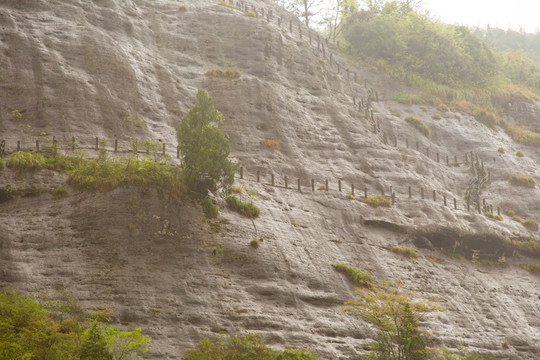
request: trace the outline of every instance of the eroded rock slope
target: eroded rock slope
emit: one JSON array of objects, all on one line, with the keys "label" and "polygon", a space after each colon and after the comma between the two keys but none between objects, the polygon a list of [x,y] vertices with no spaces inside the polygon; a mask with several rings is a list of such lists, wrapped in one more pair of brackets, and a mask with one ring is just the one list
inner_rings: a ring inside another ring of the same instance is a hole
[{"label": "eroded rock slope", "polygon": [[[434,344],[491,354],[502,359],[535,359],[539,351],[540,280],[515,265],[534,261],[515,253],[510,238],[535,235],[507,216],[499,223],[466,208],[465,193],[474,175],[464,156],[472,151],[490,172],[490,181],[481,192],[489,204],[540,220],[537,189],[512,188],[507,181],[511,173],[538,176],[539,151],[514,144],[502,130],[490,130],[465,115],[448,111],[434,121],[435,108],[402,105],[389,100],[396,92],[415,92],[345,59],[337,50],[309,33],[298,21],[268,1],[245,1],[258,10],[259,18],[247,17],[240,11],[219,5],[217,1],[69,0],[5,1],[0,4],[0,135],[10,153],[20,140],[22,148],[34,148],[36,140],[77,138],[77,147],[92,156],[95,137],[120,140],[121,150],[127,150],[129,137],[163,140],[174,162],[175,125],[193,104],[197,88],[206,88],[225,117],[234,159],[244,165],[244,176],[236,185],[257,191],[261,216],[255,223],[227,210],[224,203],[218,221],[206,222],[197,204],[181,202],[157,191],[126,188],[95,194],[70,188],[63,174],[43,171],[26,175],[0,169],[0,284],[27,293],[71,291],[88,310],[92,305],[112,309],[114,321],[126,327],[140,327],[153,337],[148,359],[179,359],[202,338],[252,332],[278,347],[287,344],[310,349],[325,359],[360,359],[377,333],[364,322],[341,314],[340,305],[353,296],[354,287],[330,266],[339,261],[372,273],[377,280],[405,278],[407,286],[425,296],[441,297],[448,310],[428,316],[423,323],[434,336]],[[365,187],[369,194],[396,192],[396,204],[390,209],[374,209],[362,202]],[[240,79],[227,80],[205,77],[206,70],[230,65],[242,72]],[[487,266],[445,256],[451,249],[470,259],[474,250],[480,250],[481,260],[506,261],[506,266]],[[403,120],[409,114],[423,118],[433,131],[428,139]],[[421,257],[410,261],[385,249],[398,244],[416,249]],[[373,121],[356,105],[376,92]],[[54,199],[48,190],[59,185],[68,186],[68,196]],[[272,150],[260,144],[261,138],[279,141],[280,150]],[[258,249],[251,248],[250,240],[263,236],[264,240]],[[346,197],[354,183],[356,199]],[[452,164],[456,156],[460,166],[447,166],[446,155]],[[523,159],[513,155],[518,149],[527,154]],[[270,21],[260,17],[272,10]],[[320,188],[328,179],[329,191]],[[526,113],[534,115],[535,104]]]}]

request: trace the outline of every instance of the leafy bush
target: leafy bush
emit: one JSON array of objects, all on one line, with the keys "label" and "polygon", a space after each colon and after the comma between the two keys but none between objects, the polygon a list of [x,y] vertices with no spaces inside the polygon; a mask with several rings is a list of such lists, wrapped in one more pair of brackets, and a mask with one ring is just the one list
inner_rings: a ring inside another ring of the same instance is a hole
[{"label": "leafy bush", "polygon": [[60,197],[63,196],[67,194],[67,190],[66,188],[62,186],[59,186],[51,189],[51,194],[56,197]]},{"label": "leafy bush", "polygon": [[279,150],[280,148],[280,143],[278,140],[268,139],[261,139],[260,142],[260,144],[265,146],[273,150]]},{"label": "leafy bush", "polygon": [[501,216],[488,211],[486,211],[482,214],[487,217],[495,220],[502,221],[503,219],[503,217]]},{"label": "leafy bush", "polygon": [[520,150],[519,149],[516,153],[516,156],[519,157],[524,157],[524,153]]},{"label": "leafy bush", "polygon": [[48,308],[41,305],[33,299],[9,290],[0,291],[0,358],[5,359],[70,359],[91,360],[137,359],[148,350],[149,336],[142,335],[141,330],[123,331],[117,328],[100,324],[94,320],[87,325],[79,323],[77,318],[72,311],[72,303],[64,301],[47,304]]},{"label": "leafy bush", "polygon": [[45,167],[46,161],[44,156],[40,153],[36,153],[21,151],[19,151],[12,154],[9,158],[7,162],[7,166],[12,169],[19,171],[26,171],[37,170]]},{"label": "leafy bush", "polygon": [[218,68],[208,70],[205,74],[207,76],[217,78],[227,79],[231,80],[238,79],[241,75],[240,71],[239,70],[235,68],[227,67],[226,69],[222,69]]},{"label": "leafy bush", "polygon": [[262,340],[259,335],[248,334],[243,337],[236,336],[230,337],[226,340],[217,340],[213,342],[209,339],[205,339],[199,343],[198,348],[187,352],[184,357],[185,360],[210,360],[227,359],[250,360],[318,360],[318,358],[311,353],[287,347],[282,351],[277,351],[267,347]]},{"label": "leafy bush", "polygon": [[407,258],[418,258],[419,255],[418,254],[415,250],[408,248],[404,247],[392,246],[387,249],[390,250],[390,251],[403,256]]},{"label": "leafy bush", "polygon": [[439,103],[436,108],[441,112],[444,113],[448,111],[448,106],[443,103]]},{"label": "leafy bush", "polygon": [[440,114],[438,113],[434,113],[432,116],[433,119],[436,120],[440,120],[442,118]]},{"label": "leafy bush", "polygon": [[257,218],[260,214],[260,209],[252,203],[246,203],[241,201],[238,197],[230,195],[225,199],[230,208],[239,213],[251,219]]},{"label": "leafy bush", "polygon": [[499,147],[498,150],[499,153],[504,154],[505,152],[504,148],[503,147]]},{"label": "leafy bush", "polygon": [[203,212],[207,218],[216,218],[219,214],[219,209],[218,205],[214,204],[214,202],[209,198],[205,198],[202,203]]},{"label": "leafy bush", "polygon": [[505,213],[506,215],[511,217],[514,216],[516,215],[514,214],[516,214],[514,210],[510,209],[508,209]]},{"label": "leafy bush", "polygon": [[363,201],[367,204],[375,208],[380,207],[391,207],[391,200],[384,196],[380,195],[377,195],[373,196],[369,196]]},{"label": "leafy bush", "polygon": [[535,179],[533,177],[526,175],[522,175],[512,174],[509,180],[512,185],[533,188],[535,187],[536,183]]},{"label": "leafy bush", "polygon": [[522,222],[522,225],[531,231],[538,231],[539,227],[537,221],[533,219],[528,218]]},{"label": "leafy bush", "polygon": [[332,265],[336,271],[344,274],[356,285],[369,288],[373,286],[373,280],[371,275],[356,268],[342,263],[334,263]]},{"label": "leafy bush", "polygon": [[522,223],[523,219],[521,217],[517,216],[513,216],[512,219],[512,220],[517,222]]},{"label": "leafy bush", "polygon": [[405,116],[405,120],[412,125],[427,137],[429,137],[431,132],[431,130],[429,126],[423,122],[423,120],[418,118],[411,115]]}]

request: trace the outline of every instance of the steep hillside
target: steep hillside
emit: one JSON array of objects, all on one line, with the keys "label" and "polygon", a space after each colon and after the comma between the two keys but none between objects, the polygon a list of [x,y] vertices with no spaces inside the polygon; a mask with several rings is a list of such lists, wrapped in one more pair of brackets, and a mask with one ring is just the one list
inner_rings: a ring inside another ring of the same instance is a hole
[{"label": "steep hillside", "polygon": [[[187,3],[165,0],[7,0],[0,3],[0,137],[9,153],[18,148],[35,149],[37,139],[43,145],[54,136],[68,149],[74,136],[77,148],[94,157],[95,137],[108,139],[109,151],[117,138],[121,150],[129,150],[129,137],[162,140],[174,163],[176,142],[174,127],[193,104],[197,88],[205,88],[223,113],[234,159],[243,165],[243,180],[239,174],[236,185],[257,191],[261,215],[254,223],[227,209],[223,200],[219,220],[206,221],[197,203],[178,201],[159,191],[123,187],[107,193],[82,192],[67,185],[65,175],[53,172],[18,173],[6,168],[0,171],[0,285],[36,295],[44,291],[53,296],[64,288],[78,297],[87,310],[94,306],[112,309],[115,323],[140,328],[154,338],[147,359],[177,359],[204,338],[249,332],[258,333],[278,348],[288,344],[309,349],[324,359],[361,359],[377,332],[363,321],[341,314],[340,305],[353,296],[354,286],[331,266],[343,262],[369,272],[378,280],[406,278],[406,286],[425,296],[440,296],[447,310],[427,316],[423,323],[439,346],[489,354],[501,359],[535,359],[539,351],[540,280],[516,265],[539,261],[522,256],[512,244],[511,238],[538,236],[506,215],[498,222],[475,211],[472,195],[469,210],[464,196],[474,180],[489,180],[478,195],[496,210],[514,210],[520,217],[540,220],[539,189],[512,186],[508,180],[512,173],[540,177],[540,151],[516,144],[502,131],[489,129],[463,114],[388,101],[394,93],[415,91],[349,61],[333,46],[312,34],[295,19],[268,1],[246,1],[238,5],[256,9],[258,18],[209,0]],[[369,195],[395,192],[395,206],[374,209],[362,201],[366,189]],[[207,77],[206,70],[235,66],[242,74],[236,81]],[[420,256],[412,261],[386,250],[396,244],[416,249]],[[428,138],[404,119],[410,114],[422,119],[432,130]],[[515,107],[515,116],[535,121],[536,103]],[[68,187],[67,196],[57,200],[48,191],[59,184]],[[261,138],[278,141],[278,151],[261,144]],[[373,117],[358,106],[370,98]],[[251,240],[263,236],[260,248],[250,247]],[[356,199],[346,197],[354,184]],[[470,261],[477,249],[480,262]],[[449,252],[462,254],[463,259],[454,259]],[[516,157],[516,150],[524,151],[526,157]]]}]

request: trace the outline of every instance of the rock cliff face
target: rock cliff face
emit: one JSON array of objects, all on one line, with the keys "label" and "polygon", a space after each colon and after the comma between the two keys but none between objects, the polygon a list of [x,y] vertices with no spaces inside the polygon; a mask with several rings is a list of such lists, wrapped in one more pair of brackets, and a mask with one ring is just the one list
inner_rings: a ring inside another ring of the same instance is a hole
[{"label": "rock cliff face", "polygon": [[[536,236],[506,216],[499,223],[466,208],[465,194],[475,174],[465,159],[478,156],[491,177],[479,195],[496,208],[515,210],[518,216],[540,219],[539,190],[513,187],[507,182],[511,173],[539,176],[540,151],[515,144],[502,130],[490,130],[467,116],[449,111],[434,121],[435,108],[402,105],[389,100],[395,92],[415,92],[347,60],[334,48],[307,31],[298,21],[268,1],[246,1],[244,5],[257,8],[258,19],[208,0],[185,3],[165,0],[4,0],[0,5],[0,134],[7,151],[35,147],[35,140],[72,139],[92,157],[94,137],[120,140],[120,149],[127,149],[129,137],[163,140],[174,161],[175,125],[193,104],[197,88],[207,89],[226,118],[224,127],[231,137],[232,156],[244,166],[244,176],[236,185],[257,191],[261,216],[255,223],[227,210],[224,203],[218,221],[207,222],[196,204],[176,201],[157,191],[126,188],[95,194],[69,187],[63,174],[43,171],[23,175],[7,169],[0,170],[0,285],[28,293],[70,291],[87,308],[98,306],[112,309],[115,322],[128,327],[140,327],[153,337],[148,359],[178,359],[203,338],[252,332],[278,347],[288,344],[309,349],[326,359],[360,359],[377,333],[363,321],[341,314],[340,305],[353,296],[354,287],[330,265],[340,261],[370,272],[377,280],[405,278],[407,287],[425,296],[441,297],[447,311],[427,315],[423,324],[434,337],[434,345],[489,354],[501,359],[537,359],[540,334],[540,280],[515,265],[539,261],[518,255],[509,240],[517,236]],[[396,194],[394,207],[373,209],[362,201],[365,187],[370,194]],[[456,251],[470,259],[474,250],[479,250],[480,259],[506,260],[506,266],[491,266],[450,258],[445,251]],[[243,74],[236,81],[205,77],[207,69],[234,66]],[[427,139],[403,119],[409,114],[423,118],[433,131]],[[385,249],[398,244],[416,249],[421,256],[410,261]],[[373,121],[358,109],[357,102],[375,93]],[[68,196],[55,200],[47,191],[60,184],[68,187]],[[521,106],[532,123],[539,108],[530,104]],[[280,149],[274,151],[260,144],[261,138],[279,141]],[[250,240],[265,238],[258,250],[249,246]],[[356,199],[346,197],[354,183]],[[524,159],[513,155],[518,149],[526,153]],[[327,178],[329,190],[319,190]]]}]

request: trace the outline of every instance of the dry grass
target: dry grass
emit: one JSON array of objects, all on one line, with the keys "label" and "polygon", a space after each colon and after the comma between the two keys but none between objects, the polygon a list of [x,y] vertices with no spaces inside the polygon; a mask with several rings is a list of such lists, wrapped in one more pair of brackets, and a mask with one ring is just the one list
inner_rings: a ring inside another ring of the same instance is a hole
[{"label": "dry grass", "polygon": [[279,140],[267,139],[266,138],[260,140],[260,144],[265,146],[275,151],[280,149],[280,144]]},{"label": "dry grass", "polygon": [[391,207],[391,200],[386,197],[381,195],[378,195],[374,196],[369,196],[363,201],[367,204],[375,208],[380,207]]},{"label": "dry grass", "polygon": [[522,225],[526,228],[531,231],[538,231],[539,227],[537,221],[533,219],[529,218],[522,222]]},{"label": "dry grass", "polygon": [[388,250],[395,253],[405,257],[408,258],[418,258],[418,253],[414,250],[410,248],[404,247],[392,246],[387,248],[389,249]]},{"label": "dry grass", "polygon": [[406,121],[412,125],[428,138],[431,134],[431,130],[430,128],[427,124],[426,125],[422,119],[415,117],[411,115],[408,115],[405,119]]},{"label": "dry grass", "polygon": [[535,179],[531,176],[525,175],[512,174],[509,180],[512,185],[516,186],[520,186],[524,187],[533,188],[535,187],[536,183]]}]

